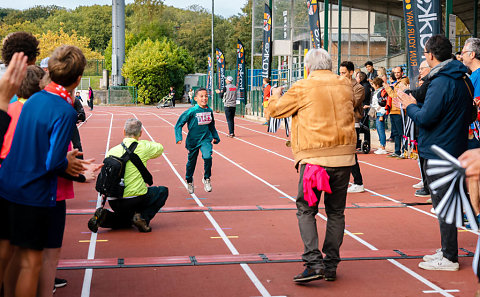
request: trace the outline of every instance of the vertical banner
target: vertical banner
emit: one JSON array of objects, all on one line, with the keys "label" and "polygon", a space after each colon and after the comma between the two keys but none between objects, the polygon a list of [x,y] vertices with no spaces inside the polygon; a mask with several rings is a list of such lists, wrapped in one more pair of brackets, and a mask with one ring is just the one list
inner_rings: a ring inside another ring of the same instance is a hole
[{"label": "vertical banner", "polygon": [[321,48],[321,34],[319,22],[320,18],[319,17],[318,0],[307,0],[306,2],[308,11],[311,39],[314,48]]},{"label": "vertical banner", "polygon": [[432,36],[441,33],[441,9],[440,0],[423,1],[421,0],[403,0],[405,26],[406,34],[406,42],[408,74],[410,81],[411,89],[418,87],[419,64],[424,60],[424,51],[427,40]]},{"label": "vertical banner", "polygon": [[210,55],[208,55],[208,61],[207,80],[207,85],[206,83],[208,98],[210,101],[212,97],[212,86],[213,86],[212,82],[213,76],[212,69],[212,59]]},{"label": "vertical banner", "polygon": [[241,41],[239,40],[238,39],[237,48],[237,81],[236,83],[238,96],[237,94],[237,100],[239,100],[242,102],[246,103],[245,88],[246,77],[245,76],[246,74],[245,69],[246,71],[245,64],[245,49]]},{"label": "vertical banner", "polygon": [[225,86],[225,61],[223,53],[219,48],[216,48],[217,71],[218,79],[218,88],[221,92]]},{"label": "vertical banner", "polygon": [[271,54],[272,46],[272,15],[270,7],[266,3],[265,6],[264,18],[263,27],[263,38],[262,61],[262,78],[269,78],[271,74],[272,52]]}]

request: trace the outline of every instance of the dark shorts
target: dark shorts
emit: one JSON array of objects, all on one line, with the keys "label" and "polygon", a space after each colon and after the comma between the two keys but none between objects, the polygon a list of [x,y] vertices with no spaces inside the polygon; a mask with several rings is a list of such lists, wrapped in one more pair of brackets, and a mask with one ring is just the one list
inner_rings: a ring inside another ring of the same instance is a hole
[{"label": "dark shorts", "polygon": [[48,207],[38,207],[19,204],[11,202],[9,207],[10,211],[9,222],[10,240],[11,244],[19,247],[37,250],[43,250],[46,245],[48,236],[48,227],[50,208]]},{"label": "dark shorts", "polygon": [[8,239],[10,238],[9,227],[9,220],[10,202],[7,200],[0,197],[0,227],[1,225],[0,232],[0,240],[3,239]]},{"label": "dark shorts", "polygon": [[48,228],[47,242],[44,248],[61,248],[62,246],[64,232],[66,219],[66,201],[57,201],[56,206],[49,209]]}]

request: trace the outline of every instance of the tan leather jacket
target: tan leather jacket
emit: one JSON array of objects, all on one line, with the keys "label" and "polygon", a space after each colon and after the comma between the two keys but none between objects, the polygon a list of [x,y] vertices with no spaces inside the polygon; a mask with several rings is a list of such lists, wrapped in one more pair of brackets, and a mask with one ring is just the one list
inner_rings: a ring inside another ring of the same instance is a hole
[{"label": "tan leather jacket", "polygon": [[353,90],[353,95],[355,122],[358,123],[360,122],[364,115],[363,102],[365,98],[365,88],[354,79],[353,80],[352,78],[351,83]]},{"label": "tan leather jacket", "polygon": [[291,139],[291,144],[296,166],[302,159],[318,157],[347,155],[355,153],[356,133],[354,126],[353,94],[351,82],[347,78],[336,75],[328,70],[318,70],[312,72],[307,78],[297,82],[281,97],[271,96],[269,101],[268,110],[271,116],[277,118],[284,118],[292,116]]}]

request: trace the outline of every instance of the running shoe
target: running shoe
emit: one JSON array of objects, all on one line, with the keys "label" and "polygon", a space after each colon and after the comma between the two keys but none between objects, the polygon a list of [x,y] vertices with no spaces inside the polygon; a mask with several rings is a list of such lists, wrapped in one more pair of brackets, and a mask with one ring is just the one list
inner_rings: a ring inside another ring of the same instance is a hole
[{"label": "running shoe", "polygon": [[204,185],[204,190],[207,192],[211,192],[212,190],[211,182],[209,178],[203,178],[202,181]]},{"label": "running shoe", "polygon": [[187,183],[188,192],[191,194],[195,193],[194,192],[194,188],[193,179],[192,182]]},{"label": "running shoe", "polygon": [[296,282],[302,283],[309,282],[315,280],[319,280],[323,278],[322,269],[312,269],[307,267],[303,272],[295,276],[294,275],[293,281]]},{"label": "running shoe", "polygon": [[442,256],[442,258],[438,260],[437,259],[432,261],[425,262],[421,262],[417,265],[421,268],[427,270],[449,271],[458,271],[459,269],[459,263],[457,262],[453,262]]},{"label": "running shoe", "polygon": [[442,256],[443,258],[443,253],[441,248],[438,248],[435,253],[430,255],[426,255],[423,257],[423,261],[427,262],[437,260],[441,260]]},{"label": "running shoe", "polygon": [[359,185],[353,184],[347,189],[347,193],[360,193],[365,191],[364,186],[365,185]]},{"label": "running shoe", "polygon": [[63,279],[55,277],[54,286],[55,288],[59,288],[63,287],[67,285],[67,280],[65,279]]},{"label": "running shoe", "polygon": [[424,185],[423,181],[422,181],[418,182],[419,183],[413,185],[412,187],[418,189],[420,189],[424,187]]},{"label": "running shoe", "polygon": [[423,189],[416,190],[414,195],[418,197],[430,197],[430,193],[424,188],[421,188]]}]

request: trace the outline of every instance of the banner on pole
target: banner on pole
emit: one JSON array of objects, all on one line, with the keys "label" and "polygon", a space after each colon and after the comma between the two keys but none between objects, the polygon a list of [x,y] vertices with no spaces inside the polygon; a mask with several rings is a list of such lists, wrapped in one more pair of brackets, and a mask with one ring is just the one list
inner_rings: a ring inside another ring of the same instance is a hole
[{"label": "banner on pole", "polygon": [[218,79],[218,88],[221,92],[225,86],[225,61],[223,53],[219,48],[216,48],[217,71]]},{"label": "banner on pole", "polygon": [[440,34],[441,22],[441,9],[440,0],[423,1],[419,0],[403,0],[405,27],[408,74],[410,81],[410,85],[412,89],[418,86],[419,65],[424,59],[424,55],[425,45],[428,39],[433,35]]},{"label": "banner on pole", "polygon": [[210,55],[208,55],[208,61],[207,80],[207,89],[208,99],[211,100],[212,96],[212,81],[213,77],[212,68],[212,59]]},{"label": "banner on pole", "polygon": [[262,78],[269,78],[271,74],[272,52],[271,54],[272,44],[272,15],[270,7],[266,3],[265,6],[264,18],[263,27],[263,37],[262,60]]},{"label": "banner on pole", "polygon": [[312,44],[314,48],[321,48],[321,34],[319,22],[320,20],[319,16],[319,12],[318,1],[316,0],[307,0],[307,6],[309,18],[310,31]]},{"label": "banner on pole", "polygon": [[245,89],[246,79],[245,57],[245,49],[241,41],[239,40],[238,39],[237,48],[237,80],[236,84],[237,88],[237,100],[239,100],[242,102],[246,103]]}]

